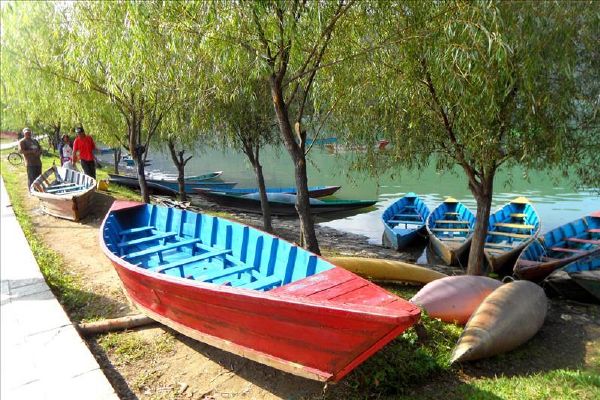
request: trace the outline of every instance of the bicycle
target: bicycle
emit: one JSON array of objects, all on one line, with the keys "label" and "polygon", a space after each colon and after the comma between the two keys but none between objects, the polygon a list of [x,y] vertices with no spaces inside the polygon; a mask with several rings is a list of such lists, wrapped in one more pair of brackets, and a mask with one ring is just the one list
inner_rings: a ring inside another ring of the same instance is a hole
[{"label": "bicycle", "polygon": [[24,159],[22,154],[18,152],[18,148],[16,146],[15,148],[12,152],[8,154],[7,158],[10,164],[16,166],[17,166],[23,163]]}]

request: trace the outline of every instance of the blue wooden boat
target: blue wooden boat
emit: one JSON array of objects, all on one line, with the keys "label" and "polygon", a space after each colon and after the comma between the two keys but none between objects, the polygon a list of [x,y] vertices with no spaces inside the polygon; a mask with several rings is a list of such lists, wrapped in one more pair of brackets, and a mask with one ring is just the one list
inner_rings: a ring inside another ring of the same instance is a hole
[{"label": "blue wooden boat", "polygon": [[[184,181],[199,181],[212,180],[222,175],[223,171],[213,171],[215,172],[204,173],[206,174],[184,176]],[[178,178],[178,174],[146,171],[146,177],[151,179],[164,180],[170,181],[177,182]]]},{"label": "blue wooden boat", "polygon": [[282,239],[230,220],[182,210],[132,202],[115,201],[101,225],[100,243],[102,250],[114,265],[127,296],[143,313],[185,335],[219,348],[296,375],[321,381],[338,381],[405,330],[419,320],[419,308],[370,282]]},{"label": "blue wooden boat", "polygon": [[521,279],[536,281],[541,281],[553,271],[565,265],[584,257],[600,248],[600,211],[595,211],[589,215],[558,227],[546,233],[538,240],[533,241],[523,250],[514,267],[514,273]]},{"label": "blue wooden boat", "polygon": [[594,253],[571,263],[553,272],[543,281],[543,285],[549,295],[553,295],[557,294],[563,297],[582,302],[600,302],[600,249],[597,249]]},{"label": "blue wooden boat", "polygon": [[397,250],[401,249],[409,245],[419,238],[426,237],[425,223],[430,213],[428,206],[415,194],[411,192],[399,199],[388,207],[382,215],[382,219],[384,226],[383,240],[383,245],[387,247],[391,247]]},{"label": "blue wooden boat", "polygon": [[[308,188],[309,196],[314,198],[323,197],[331,195],[337,191],[342,187],[340,186],[313,186]],[[222,193],[232,195],[242,195],[259,193],[258,188],[233,188],[231,189],[215,189]],[[289,194],[296,195],[296,187],[267,187],[266,190],[267,193],[276,193]]]},{"label": "blue wooden boat", "polygon": [[[139,182],[137,177],[133,176],[114,174],[109,174],[109,181],[120,185],[139,190],[140,189]],[[177,195],[179,191],[175,191],[165,186],[151,182],[147,182],[147,187],[152,193],[168,195]]]},{"label": "blue wooden boat", "polygon": [[541,225],[538,215],[536,211],[527,198],[523,197],[519,197],[504,205],[490,216],[487,235],[485,240],[484,253],[491,270],[497,273],[506,274],[511,274],[514,263],[522,250],[538,236]]},{"label": "blue wooden boat", "polygon": [[[195,193],[207,200],[223,206],[243,211],[262,214],[262,210],[260,197],[258,193],[254,193],[245,195],[231,195],[212,190],[196,188]],[[310,212],[313,214],[318,214],[338,212],[345,212],[357,209],[369,207],[375,204],[376,200],[354,200],[320,199],[310,198]],[[272,215],[289,216],[297,216],[297,211],[295,207],[296,199],[296,195],[281,193],[268,193],[268,201]]]},{"label": "blue wooden boat", "polygon": [[[184,187],[185,192],[191,194],[196,194],[195,189],[204,189],[217,190],[230,189],[234,187],[238,182],[226,182],[206,180],[197,181],[195,180],[185,180]],[[177,181],[168,180],[162,179],[151,179],[147,178],[147,182],[151,182],[168,188],[178,193],[179,191],[179,185]]]},{"label": "blue wooden boat", "polygon": [[426,228],[429,235],[430,242],[430,246],[442,259],[446,264],[451,265],[456,264],[461,257],[468,252],[470,245],[476,219],[475,215],[465,205],[453,198],[449,197],[432,211],[426,221]]}]

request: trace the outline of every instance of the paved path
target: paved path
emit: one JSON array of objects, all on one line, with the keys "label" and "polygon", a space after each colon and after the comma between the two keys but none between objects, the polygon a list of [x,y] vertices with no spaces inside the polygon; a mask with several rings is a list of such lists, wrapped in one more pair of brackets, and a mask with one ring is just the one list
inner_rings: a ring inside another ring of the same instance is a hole
[{"label": "paved path", "polygon": [[13,211],[2,179],[0,179],[0,267],[1,289],[0,330],[0,396],[1,400],[62,399],[119,399],[89,350],[78,334],[64,311],[46,284]]}]

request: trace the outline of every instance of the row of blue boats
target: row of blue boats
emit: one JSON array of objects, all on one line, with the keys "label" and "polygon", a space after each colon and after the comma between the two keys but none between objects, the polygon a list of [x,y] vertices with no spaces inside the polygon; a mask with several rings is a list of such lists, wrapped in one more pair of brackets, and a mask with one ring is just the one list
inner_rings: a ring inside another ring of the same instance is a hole
[{"label": "row of blue boats", "polygon": [[[519,278],[539,282],[543,280],[554,271],[569,264],[582,262],[568,266],[574,270],[596,269],[600,255],[600,210],[558,227],[539,237],[541,222],[536,210],[526,197],[519,197],[504,205],[489,217],[484,253],[490,270],[501,275],[514,275]],[[381,216],[384,226],[383,245],[400,250],[413,244],[417,239],[428,237],[432,249],[448,265],[458,264],[468,252],[474,231],[476,216],[470,209],[456,199],[448,198],[431,211],[422,199],[414,193],[410,193],[391,204]]]}]

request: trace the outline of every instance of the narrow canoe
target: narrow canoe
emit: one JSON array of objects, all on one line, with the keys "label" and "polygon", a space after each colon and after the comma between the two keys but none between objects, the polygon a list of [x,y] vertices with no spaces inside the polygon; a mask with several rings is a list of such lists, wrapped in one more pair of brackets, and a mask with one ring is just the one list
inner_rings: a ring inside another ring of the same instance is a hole
[{"label": "narrow canoe", "polygon": [[586,256],[600,249],[600,211],[596,211],[584,217],[560,226],[548,232],[539,240],[532,241],[521,253],[514,267],[514,273],[521,279],[536,281],[541,281],[553,271],[559,268]]},{"label": "narrow canoe", "polygon": [[[204,180],[200,181],[194,180],[185,180],[184,185],[184,189],[186,193],[191,194],[195,194],[195,189],[209,189],[213,190],[230,189],[234,187],[238,182],[227,182]],[[179,185],[177,181],[175,181],[164,179],[147,179],[147,181],[163,186],[167,187],[172,190],[178,193],[179,191]]]},{"label": "narrow canoe", "polygon": [[452,354],[451,363],[481,359],[510,351],[525,343],[535,335],[543,325],[547,311],[547,299],[543,290],[537,285],[528,281],[515,281],[501,286],[490,294],[477,309],[467,323]]},{"label": "narrow canoe", "polygon": [[[184,179],[186,181],[200,181],[211,180],[216,178],[222,175],[223,171],[216,171],[198,175],[185,176]],[[166,173],[156,172],[146,172],[146,176],[151,179],[159,179],[164,180],[171,181],[176,183],[178,178],[177,174]]]},{"label": "narrow canoe", "polygon": [[61,167],[53,166],[47,170],[32,183],[30,190],[31,194],[39,199],[41,203],[41,208],[43,212],[53,216],[70,220],[78,221],[84,218],[89,212],[92,198],[96,188],[96,180],[82,173]]},{"label": "narrow canoe", "polygon": [[359,257],[328,257],[327,260],[336,265],[361,276],[380,281],[396,281],[414,284],[425,284],[445,277],[448,275],[427,268],[395,260]]},{"label": "narrow canoe", "polygon": [[[313,198],[325,197],[333,194],[339,190],[342,186],[313,186],[308,188],[309,196]],[[213,190],[222,193],[232,195],[257,194],[259,193],[258,188],[233,188],[229,189],[217,189]],[[290,194],[295,195],[298,190],[294,187],[267,187],[266,190],[267,193],[275,193]]]},{"label": "narrow canoe", "polygon": [[600,302],[600,250],[597,250],[595,253],[586,257],[573,262],[551,273],[543,282],[543,286],[549,295],[559,295],[566,298],[582,302],[591,303],[596,303]]},{"label": "narrow canoe", "polygon": [[[195,193],[207,200],[223,206],[247,212],[257,213],[261,214],[262,210],[259,196],[253,194],[238,196],[197,188]],[[310,210],[312,214],[318,214],[348,211],[373,206],[377,201],[365,200],[338,200],[322,199],[324,200],[310,198]],[[268,195],[272,215],[287,216],[298,215],[295,206],[296,196],[294,195],[279,193],[272,193]]]},{"label": "narrow canoe", "polygon": [[428,313],[431,317],[438,318],[445,322],[452,323],[465,324],[471,316],[487,296],[503,284],[499,281],[488,277],[480,276],[450,276],[442,279],[439,279],[425,285],[410,301],[418,305]]},{"label": "narrow canoe", "polygon": [[502,275],[507,274],[511,274],[516,260],[521,251],[531,242],[536,238],[539,233],[541,224],[538,215],[536,211],[527,198],[523,197],[518,197],[503,206],[490,216],[489,221],[488,230],[485,242],[484,253],[491,270]]},{"label": "narrow canoe", "polygon": [[384,226],[383,245],[398,250],[408,246],[420,237],[425,237],[426,233],[425,222],[430,213],[429,207],[415,194],[411,192],[396,201],[387,208],[382,215],[382,219]]},{"label": "narrow canoe", "polygon": [[[173,195],[179,193],[178,182],[173,183],[165,180],[147,179],[146,177],[146,181],[149,188],[152,189],[158,193]],[[186,182],[185,189],[187,193],[194,193],[193,188],[208,188],[212,189],[225,188],[231,188],[237,184],[234,182],[219,182],[201,181],[196,183],[190,182]],[[138,178],[135,176],[127,175],[109,174],[110,181],[139,190],[139,185]]]},{"label": "narrow canoe", "polygon": [[106,217],[100,230],[100,246],[113,264],[122,282],[126,294],[139,309],[150,317],[190,337],[250,359],[307,378],[323,381],[338,381],[382,347],[419,320],[420,309],[366,280],[282,239],[241,224],[216,217],[170,208],[131,202],[116,201]]},{"label": "narrow canoe", "polygon": [[436,254],[440,256],[447,265],[452,265],[457,264],[459,260],[469,250],[476,218],[469,208],[464,205],[453,198],[449,197],[431,212],[426,221],[426,227],[430,240],[430,246]]},{"label": "narrow canoe", "polygon": [[[139,183],[137,177],[124,175],[113,174],[109,174],[109,181],[117,184],[139,190],[140,188]],[[178,191],[175,191],[165,186],[151,182],[147,181],[147,186],[153,193],[169,195],[177,195]]]}]

